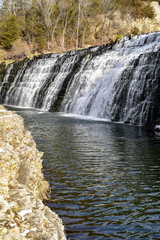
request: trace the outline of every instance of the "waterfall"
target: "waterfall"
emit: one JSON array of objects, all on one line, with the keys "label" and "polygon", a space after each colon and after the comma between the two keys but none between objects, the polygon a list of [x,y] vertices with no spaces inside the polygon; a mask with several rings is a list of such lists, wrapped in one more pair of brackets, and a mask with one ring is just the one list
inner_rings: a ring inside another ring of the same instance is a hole
[{"label": "waterfall", "polygon": [[0,89],[3,104],[14,105],[16,106],[37,108],[49,111],[56,111],[94,117],[131,124],[142,125],[154,124],[160,122],[160,32],[138,35],[131,38],[127,36],[122,39],[118,42],[110,46],[104,45],[81,50],[73,51],[61,54],[49,54],[36,57],[31,61],[27,59],[21,62],[14,63],[10,64],[3,77]]}]

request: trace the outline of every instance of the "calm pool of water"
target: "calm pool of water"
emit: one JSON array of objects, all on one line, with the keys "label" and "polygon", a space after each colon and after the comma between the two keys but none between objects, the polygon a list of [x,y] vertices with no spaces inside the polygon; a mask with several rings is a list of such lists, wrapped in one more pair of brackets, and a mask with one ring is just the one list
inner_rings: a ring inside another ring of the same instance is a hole
[{"label": "calm pool of water", "polygon": [[49,181],[52,191],[51,195],[53,200],[47,204],[52,210],[59,214],[64,223],[67,234],[67,238],[72,240],[111,239],[160,239],[160,138],[142,128],[109,123],[82,120],[69,117],[60,116],[53,113],[42,113],[30,110],[26,111],[19,110],[16,112],[23,116],[26,128],[30,130],[37,144],[38,149],[44,152],[43,160],[45,178]]}]

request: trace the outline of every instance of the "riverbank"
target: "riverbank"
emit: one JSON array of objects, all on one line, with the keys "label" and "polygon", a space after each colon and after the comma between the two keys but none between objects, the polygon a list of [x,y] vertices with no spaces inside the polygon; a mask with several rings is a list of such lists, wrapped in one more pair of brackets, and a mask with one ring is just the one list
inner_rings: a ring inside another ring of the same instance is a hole
[{"label": "riverbank", "polygon": [[56,240],[60,239],[62,240],[66,239],[64,231],[64,227],[61,220],[56,213],[53,212],[46,206],[42,202],[46,197],[49,186],[48,184],[44,179],[42,172],[42,154],[36,149],[36,145],[30,133],[24,128],[23,119],[15,113],[6,110],[0,105],[0,170],[0,223],[0,239],[6,240],[15,239],[45,239],[47,240],[52,239]]}]

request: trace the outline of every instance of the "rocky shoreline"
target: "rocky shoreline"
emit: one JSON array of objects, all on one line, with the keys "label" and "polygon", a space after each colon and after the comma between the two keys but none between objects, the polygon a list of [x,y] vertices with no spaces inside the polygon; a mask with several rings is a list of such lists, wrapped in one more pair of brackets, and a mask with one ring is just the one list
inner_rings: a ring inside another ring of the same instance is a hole
[{"label": "rocky shoreline", "polygon": [[51,211],[48,207],[43,204],[43,199],[46,199],[46,194],[49,188],[48,184],[44,179],[42,172],[42,154],[36,149],[36,145],[30,133],[24,128],[23,119],[18,115],[13,112],[8,111],[0,105],[0,240],[22,239],[41,240],[65,240],[66,238],[62,221],[57,214]]}]

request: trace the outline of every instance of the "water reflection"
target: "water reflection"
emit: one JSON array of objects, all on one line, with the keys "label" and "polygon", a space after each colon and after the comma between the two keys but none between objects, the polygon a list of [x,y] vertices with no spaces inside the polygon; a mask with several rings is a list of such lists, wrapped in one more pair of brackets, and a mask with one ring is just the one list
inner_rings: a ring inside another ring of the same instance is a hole
[{"label": "water reflection", "polygon": [[22,111],[18,112],[25,118],[25,123],[28,129],[31,130],[39,149],[44,152],[44,173],[52,188],[52,200],[48,204],[51,208],[59,214],[65,224],[68,238],[78,240],[85,239],[160,239],[160,223],[159,219],[160,213],[160,199],[159,195],[160,187],[160,139],[142,128],[127,126],[116,124],[87,121],[68,118],[50,113],[44,113],[40,114],[32,111]]}]

